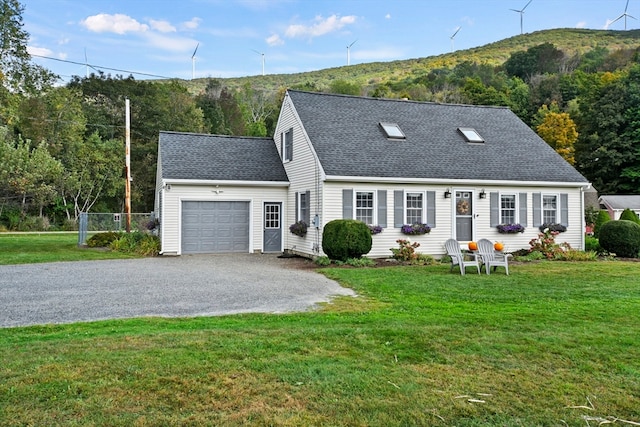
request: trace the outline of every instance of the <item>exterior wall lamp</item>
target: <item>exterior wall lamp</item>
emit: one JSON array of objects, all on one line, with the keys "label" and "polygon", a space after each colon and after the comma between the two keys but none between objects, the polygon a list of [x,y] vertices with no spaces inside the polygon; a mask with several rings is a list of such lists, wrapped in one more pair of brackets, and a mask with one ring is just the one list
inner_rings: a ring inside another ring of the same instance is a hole
[{"label": "exterior wall lamp", "polygon": [[451,193],[450,189],[446,189],[444,193],[444,198],[447,199],[451,198]]},{"label": "exterior wall lamp", "polygon": [[479,194],[479,198],[482,199],[486,199],[486,194],[485,189],[482,189],[480,193]]}]

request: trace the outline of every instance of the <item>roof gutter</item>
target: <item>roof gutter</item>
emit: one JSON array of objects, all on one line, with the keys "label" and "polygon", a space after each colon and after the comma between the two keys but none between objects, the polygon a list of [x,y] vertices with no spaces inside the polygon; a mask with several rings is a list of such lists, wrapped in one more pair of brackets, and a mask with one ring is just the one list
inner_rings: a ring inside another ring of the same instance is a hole
[{"label": "roof gutter", "polygon": [[488,186],[503,186],[507,185],[511,186],[544,187],[574,187],[588,189],[592,186],[590,182],[569,182],[541,181],[489,180],[465,179],[416,178],[398,177],[367,177],[345,176],[327,175],[325,181],[343,182],[378,183],[424,184],[445,185],[468,185],[477,186],[481,185]]},{"label": "roof gutter", "polygon": [[207,186],[217,185],[234,186],[247,186],[270,187],[289,187],[290,183],[287,181],[251,181],[229,180],[204,180],[182,179],[163,179],[163,185],[184,185]]}]

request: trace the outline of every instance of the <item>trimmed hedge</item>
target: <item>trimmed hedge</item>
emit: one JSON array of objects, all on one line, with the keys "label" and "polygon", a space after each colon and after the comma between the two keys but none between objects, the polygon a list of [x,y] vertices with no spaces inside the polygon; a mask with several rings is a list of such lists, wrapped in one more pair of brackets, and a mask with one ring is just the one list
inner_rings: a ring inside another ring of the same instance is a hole
[{"label": "trimmed hedge", "polygon": [[603,225],[611,220],[610,216],[606,210],[600,210],[597,215],[596,220],[594,224],[594,236],[598,238],[600,230]]},{"label": "trimmed hedge", "polygon": [[626,209],[624,209],[619,219],[622,220],[627,220],[640,224],[640,219],[636,213],[627,207]]},{"label": "trimmed hedge", "polygon": [[340,219],[331,221],[324,226],[322,241],[322,249],[329,258],[333,260],[345,261],[350,258],[358,258],[370,251],[372,246],[372,238],[370,228],[364,223],[357,220]]},{"label": "trimmed hedge", "polygon": [[603,224],[600,230],[599,237],[600,246],[604,249],[620,257],[637,258],[640,252],[640,225],[632,221],[624,220],[614,220]]}]

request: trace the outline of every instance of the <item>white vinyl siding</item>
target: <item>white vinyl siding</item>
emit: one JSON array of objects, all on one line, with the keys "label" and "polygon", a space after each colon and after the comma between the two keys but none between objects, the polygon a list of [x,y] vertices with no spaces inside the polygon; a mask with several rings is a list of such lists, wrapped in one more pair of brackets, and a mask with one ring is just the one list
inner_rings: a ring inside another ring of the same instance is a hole
[{"label": "white vinyl siding", "polygon": [[[292,130],[292,152],[293,160],[283,163],[290,183],[288,200],[283,206],[283,224],[284,232],[283,248],[290,249],[295,246],[295,251],[308,254],[315,254],[314,245],[320,246],[321,229],[317,231],[312,225],[313,219],[317,214],[322,222],[323,201],[321,196],[324,184],[322,180],[323,172],[315,157],[309,141],[289,98],[285,97],[281,110],[276,130],[275,135]],[[309,219],[307,235],[303,238],[294,235],[289,232],[288,227],[295,222],[298,218],[303,219],[300,215],[296,194],[302,194],[307,193],[308,213],[304,213]],[[283,144],[275,143],[282,157]]]},{"label": "white vinyl siding", "polygon": [[216,186],[196,185],[172,184],[170,190],[164,189],[162,197],[163,207],[163,215],[162,252],[168,254],[181,254],[181,209],[182,201],[232,201],[249,202],[250,209],[249,252],[262,251],[264,217],[263,212],[264,202],[284,202],[287,197],[287,187],[270,187],[228,186],[220,185],[219,188],[224,188],[224,192],[217,194],[211,190]]}]

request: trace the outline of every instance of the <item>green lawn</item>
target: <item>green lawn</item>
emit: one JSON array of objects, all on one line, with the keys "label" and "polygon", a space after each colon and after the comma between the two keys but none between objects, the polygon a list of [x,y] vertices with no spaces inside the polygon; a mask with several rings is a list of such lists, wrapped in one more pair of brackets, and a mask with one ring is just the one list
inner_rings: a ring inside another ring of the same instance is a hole
[{"label": "green lawn", "polygon": [[36,233],[32,234],[18,233],[0,233],[0,265],[83,260],[121,259],[135,257],[123,253],[93,249],[81,248],[77,246],[78,238],[78,233]]},{"label": "green lawn", "polygon": [[450,274],[448,266],[323,269],[323,273],[358,291],[359,298],[341,298],[315,312],[273,315],[248,315],[187,319],[145,319],[52,326],[0,329],[0,425],[155,426],[160,425],[401,426],[595,426],[605,419],[621,426],[640,421],[640,263],[608,261],[576,263],[546,262],[513,265],[510,275]]}]

